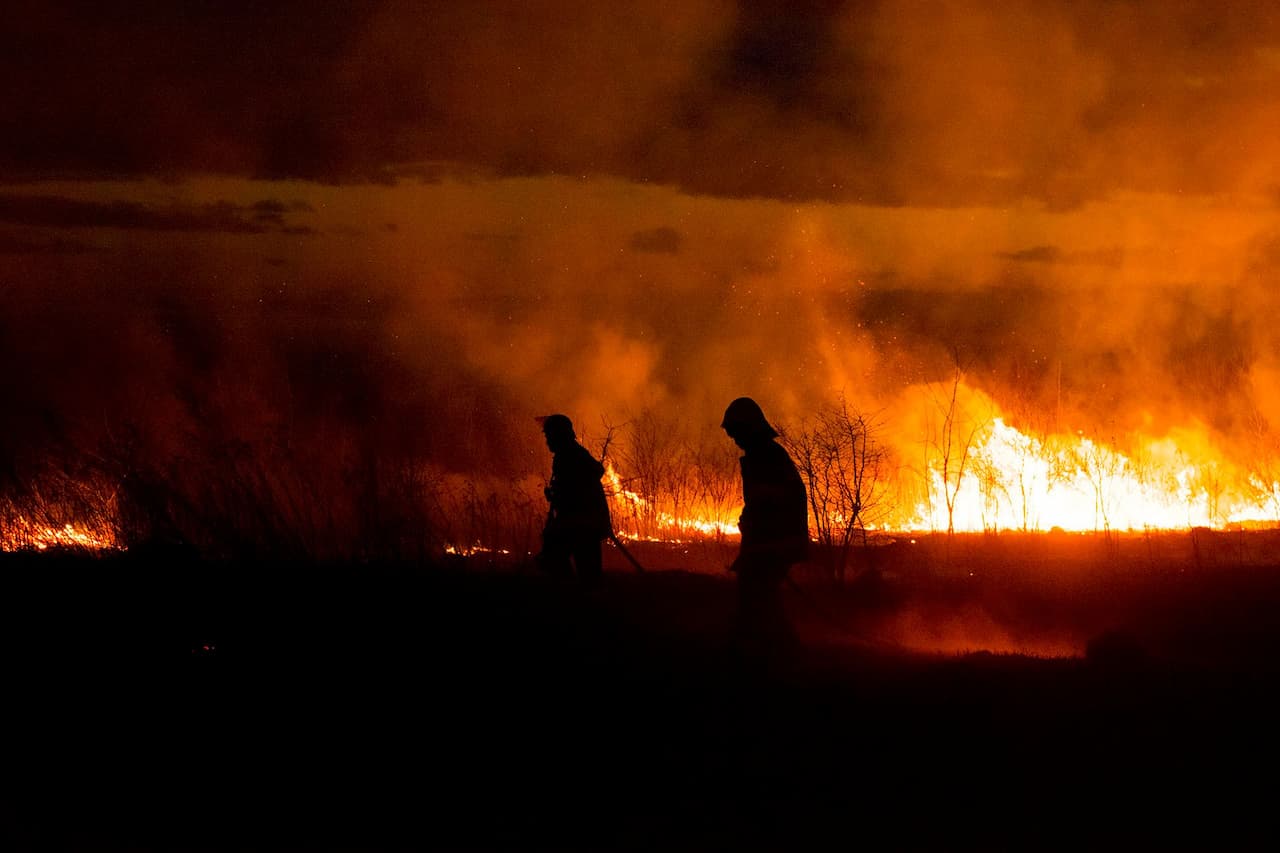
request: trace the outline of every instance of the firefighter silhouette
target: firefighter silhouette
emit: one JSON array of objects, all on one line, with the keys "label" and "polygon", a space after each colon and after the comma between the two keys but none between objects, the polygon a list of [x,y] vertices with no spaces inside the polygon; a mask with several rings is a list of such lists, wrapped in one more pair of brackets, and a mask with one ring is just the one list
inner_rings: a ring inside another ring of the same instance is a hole
[{"label": "firefighter silhouette", "polygon": [[575,573],[580,580],[589,583],[598,580],[602,572],[602,542],[612,534],[611,518],[602,482],[605,468],[577,439],[571,419],[562,414],[554,414],[540,419],[547,446],[553,455],[551,480],[544,492],[550,506],[542,535],[542,548],[536,560],[539,569],[551,575],[570,576]]},{"label": "firefighter silhouette", "polygon": [[759,405],[749,397],[742,397],[730,402],[720,426],[744,452],[740,460],[744,503],[739,522],[741,537],[739,553],[728,570],[736,574],[738,597],[733,637],[736,650],[752,658],[766,659],[789,650],[796,640],[781,601],[781,587],[792,565],[807,559],[809,540],[806,488],[790,455],[775,439],[779,436],[766,419]]}]

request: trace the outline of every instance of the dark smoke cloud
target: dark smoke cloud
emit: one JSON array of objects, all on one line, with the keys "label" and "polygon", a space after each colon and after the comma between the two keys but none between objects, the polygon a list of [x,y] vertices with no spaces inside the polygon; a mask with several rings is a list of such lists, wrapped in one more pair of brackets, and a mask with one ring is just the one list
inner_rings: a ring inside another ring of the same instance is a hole
[{"label": "dark smoke cloud", "polygon": [[132,201],[99,202],[55,196],[0,194],[0,223],[49,228],[109,228],[185,232],[203,231],[248,234],[256,234],[275,229],[288,230],[292,233],[304,233],[285,223],[286,208],[275,201],[260,202],[248,208],[224,201],[196,206],[177,205],[155,206]]},{"label": "dark smoke cloud", "polygon": [[611,175],[718,195],[939,205],[998,204],[1029,197],[1063,210],[1120,190],[1195,192],[1267,191],[1278,184],[1274,140],[1280,127],[1280,24],[1262,1],[1222,5],[1204,0],[989,4],[973,0],[765,3],[707,0],[681,4],[557,2],[426,2],[246,3],[131,3],[126,12],[67,1],[22,4],[10,14],[0,68],[0,174],[227,174],[337,181],[440,180],[447,175]]},{"label": "dark smoke cloud", "polygon": [[678,254],[680,250],[682,239],[680,232],[673,228],[664,226],[658,228],[635,232],[631,237],[628,244],[631,249],[638,252],[665,254]]},{"label": "dark smoke cloud", "polygon": [[1053,263],[1061,263],[1064,256],[1063,250],[1053,246],[1038,246],[1013,252],[999,253],[998,257],[1013,261],[1022,262]]},{"label": "dark smoke cloud", "polygon": [[0,232],[0,254],[17,255],[74,255],[109,251],[109,249],[86,242],[61,238],[36,238]]},{"label": "dark smoke cloud", "polygon": [[1119,247],[1111,247],[1087,251],[1066,251],[1056,246],[1041,245],[1015,251],[996,253],[999,258],[1020,263],[1047,264],[1096,264],[1111,267],[1119,266],[1123,259],[1123,249]]}]

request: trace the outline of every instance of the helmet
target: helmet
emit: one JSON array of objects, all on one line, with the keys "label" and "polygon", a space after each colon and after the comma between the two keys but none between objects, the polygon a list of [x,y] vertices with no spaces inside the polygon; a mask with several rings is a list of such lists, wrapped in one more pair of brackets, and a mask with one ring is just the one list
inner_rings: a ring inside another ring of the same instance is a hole
[{"label": "helmet", "polygon": [[750,397],[741,397],[732,401],[726,409],[721,426],[730,435],[745,437],[759,437],[772,438],[779,435],[767,421],[759,405]]},{"label": "helmet", "polygon": [[548,436],[577,438],[571,420],[564,414],[553,414],[538,418],[541,423],[544,434]]}]

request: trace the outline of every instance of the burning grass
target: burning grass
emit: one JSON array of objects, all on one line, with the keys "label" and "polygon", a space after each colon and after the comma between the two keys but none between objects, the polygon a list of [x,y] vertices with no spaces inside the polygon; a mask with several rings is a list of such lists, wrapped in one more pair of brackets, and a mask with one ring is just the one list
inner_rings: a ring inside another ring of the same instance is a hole
[{"label": "burning grass", "polygon": [[[379,446],[353,428],[310,436],[268,431],[253,441],[211,438],[185,446],[181,456],[167,455],[131,433],[80,451],[54,447],[39,465],[16,471],[0,495],[0,550],[63,548],[104,550],[154,542],[181,543],[211,557],[335,560],[433,560],[484,555],[493,563],[520,564],[536,553],[545,509],[543,472],[454,471],[405,446]],[[1280,512],[1280,487],[1263,440],[1248,460],[1226,450],[1207,429],[1193,425],[1157,436],[1132,436],[1110,443],[1083,434],[1018,429],[985,395],[963,383],[959,374],[953,384],[923,395],[913,416],[861,414],[843,402],[782,429],[809,487],[812,534],[832,574],[841,574],[853,548],[877,537],[948,531],[1010,535],[1057,530],[1135,534],[1157,560],[1154,533],[1181,530],[1233,532],[1274,527]],[[606,460],[606,485],[617,535],[632,543],[668,543],[699,560],[711,558],[736,540],[740,500],[736,452],[719,431],[647,412],[602,437],[583,441]]]},{"label": "burning grass", "polygon": [[125,549],[127,544],[122,534],[119,493],[107,480],[89,471],[45,471],[37,480],[0,496],[0,551],[67,549],[94,552]]}]

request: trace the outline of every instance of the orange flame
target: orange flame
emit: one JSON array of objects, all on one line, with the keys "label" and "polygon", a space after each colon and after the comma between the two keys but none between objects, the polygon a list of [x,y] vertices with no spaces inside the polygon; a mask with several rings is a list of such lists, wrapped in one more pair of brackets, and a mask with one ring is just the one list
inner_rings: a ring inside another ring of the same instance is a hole
[{"label": "orange flame", "polygon": [[1278,522],[1280,483],[1266,483],[1256,474],[1245,472],[1216,453],[1205,438],[1190,431],[1182,435],[1144,441],[1134,455],[1127,455],[1083,436],[1054,435],[1041,439],[1022,433],[997,416],[975,436],[965,471],[948,481],[936,460],[927,470],[927,497],[904,527],[946,529],[948,525],[945,489],[952,489],[953,525],[957,531],[1046,530],[1055,527],[1070,531],[1168,529]]},{"label": "orange flame", "polygon": [[85,526],[68,523],[58,526],[34,523],[21,515],[0,528],[0,551],[38,550],[43,551],[55,548],[73,548],[97,551],[114,550],[125,550],[124,546],[120,545],[112,532],[102,529],[91,529]]},{"label": "orange flame", "polygon": [[690,536],[713,537],[732,537],[740,535],[737,523],[716,517],[707,507],[696,507],[690,512],[677,513],[657,508],[653,503],[634,491],[627,488],[611,462],[606,462],[605,471],[606,491],[616,528],[627,521],[643,518],[652,520],[653,531],[643,536],[638,529],[617,529],[618,536],[634,540],[645,540],[678,543]]}]

